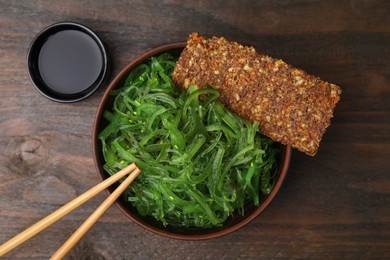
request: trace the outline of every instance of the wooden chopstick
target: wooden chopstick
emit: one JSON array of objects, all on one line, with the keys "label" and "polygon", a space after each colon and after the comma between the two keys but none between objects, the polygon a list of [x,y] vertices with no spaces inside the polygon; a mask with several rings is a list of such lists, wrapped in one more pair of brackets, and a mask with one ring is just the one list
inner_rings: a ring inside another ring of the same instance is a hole
[{"label": "wooden chopstick", "polygon": [[85,221],[58,250],[50,259],[62,259],[74,246],[88,231],[97,221],[105,212],[117,199],[138,175],[141,171],[138,167],[127,177],[109,197],[89,216]]},{"label": "wooden chopstick", "polygon": [[13,249],[40,232],[60,219],[67,214],[80,206],[93,197],[125,176],[131,172],[135,170],[139,170],[137,166],[133,163],[118,172],[92,188],[79,196],[44,218],[25,230],[9,240],[0,246],[0,257]]}]

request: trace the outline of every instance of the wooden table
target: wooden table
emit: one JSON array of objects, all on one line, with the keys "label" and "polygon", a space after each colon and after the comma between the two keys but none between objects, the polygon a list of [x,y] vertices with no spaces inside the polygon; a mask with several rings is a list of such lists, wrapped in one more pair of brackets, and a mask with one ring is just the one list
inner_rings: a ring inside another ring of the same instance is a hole
[{"label": "wooden table", "polygon": [[[145,51],[162,44],[186,40],[189,33],[195,31],[208,36],[215,35],[255,46],[258,51],[280,58],[325,80],[341,86],[343,93],[330,127],[324,137],[318,154],[313,158],[294,150],[289,174],[276,198],[262,214],[247,226],[232,234],[221,238],[198,242],[179,241],[158,236],[143,229],[128,219],[114,205],[70,253],[68,258],[113,259],[169,259],[304,258],[314,259],[321,258],[356,259],[365,258],[390,258],[390,1],[194,1],[109,1],[105,0],[71,1],[27,1],[0,1],[0,244],[99,182],[93,161],[92,142],[92,127],[96,110],[107,84],[86,100],[71,104],[61,104],[46,99],[33,88],[26,71],[26,52],[33,37],[46,26],[59,21],[73,21],[82,23],[94,29],[106,43],[112,58],[111,79],[127,63]],[[5,256],[14,259],[27,258],[47,259],[101,202],[107,195],[103,193],[82,207]]]}]

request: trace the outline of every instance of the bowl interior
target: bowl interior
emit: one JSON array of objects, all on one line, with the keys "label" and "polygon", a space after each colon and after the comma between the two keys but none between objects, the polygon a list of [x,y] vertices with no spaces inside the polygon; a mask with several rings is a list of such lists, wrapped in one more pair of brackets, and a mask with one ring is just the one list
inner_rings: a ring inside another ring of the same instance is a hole
[{"label": "bowl interior", "polygon": [[[244,216],[237,213],[228,218],[222,226],[210,228],[193,228],[185,227],[165,226],[160,222],[151,217],[145,216],[141,216],[138,212],[136,208],[122,198],[117,201],[117,205],[125,215],[143,227],[151,231],[161,235],[173,238],[191,240],[207,239],[225,235],[234,231],[243,226],[255,218],[270,202],[274,197],[279,189],[286,175],[290,160],[291,154],[291,147],[279,144],[281,152],[279,156],[278,170],[275,185],[271,192],[268,196],[263,196],[259,206],[255,206],[251,203],[247,204],[244,209]],[[127,75],[132,69],[146,61],[149,57],[166,52],[179,56],[186,43],[175,43],[156,48],[140,56],[129,64],[117,75],[109,86],[104,95],[100,104],[96,115],[93,133],[93,139],[95,155],[95,162],[100,179],[106,179],[110,175],[103,170],[102,166],[104,162],[101,145],[98,139],[98,135],[107,124],[107,121],[102,116],[104,110],[112,108],[113,99],[110,99],[110,91],[123,85]],[[108,189],[108,193],[112,193],[116,186],[114,185]]]}]

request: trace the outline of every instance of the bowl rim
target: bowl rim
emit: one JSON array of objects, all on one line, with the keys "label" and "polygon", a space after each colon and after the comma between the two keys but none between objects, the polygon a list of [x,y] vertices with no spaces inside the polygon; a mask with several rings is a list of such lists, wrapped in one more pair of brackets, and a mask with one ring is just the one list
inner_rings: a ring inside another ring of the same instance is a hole
[{"label": "bowl rim", "polygon": [[[212,233],[202,234],[196,234],[190,235],[174,233],[167,230],[162,230],[152,226],[138,219],[128,212],[124,206],[118,201],[115,202],[116,206],[130,219],[145,229],[162,236],[170,238],[185,240],[202,240],[220,237],[231,233],[241,228],[249,223],[253,220],[267,207],[277,194],[286,176],[290,164],[292,149],[290,145],[285,145],[284,153],[282,155],[282,164],[279,170],[279,177],[276,181],[274,186],[271,192],[257,208],[247,217],[238,223],[221,230]],[[100,124],[104,108],[110,96],[111,90],[115,88],[125,75],[126,75],[135,67],[145,61],[145,59],[158,54],[164,51],[171,51],[180,48],[184,48],[186,44],[185,42],[179,42],[162,45],[145,52],[137,57],[125,66],[114,78],[106,89],[98,107],[95,117],[93,128],[93,143],[94,161],[98,176],[103,181],[105,178],[98,161],[99,156],[98,147],[98,127]],[[111,193],[107,188],[106,190],[110,195]]]}]

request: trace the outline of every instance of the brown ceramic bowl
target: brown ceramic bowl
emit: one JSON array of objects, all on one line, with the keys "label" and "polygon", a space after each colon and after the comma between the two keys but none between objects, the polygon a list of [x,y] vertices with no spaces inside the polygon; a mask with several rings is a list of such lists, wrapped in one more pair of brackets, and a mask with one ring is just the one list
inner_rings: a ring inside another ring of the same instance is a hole
[{"label": "brown ceramic bowl", "polygon": [[[246,225],[260,214],[269,204],[278,192],[285,177],[289,166],[291,154],[291,147],[279,144],[281,151],[275,185],[271,192],[268,196],[264,197],[259,206],[255,206],[250,203],[244,209],[245,215],[235,214],[227,219],[227,220],[221,227],[207,228],[192,228],[169,226],[164,227],[161,223],[151,217],[141,216],[133,206],[121,198],[115,203],[125,215],[144,228],[148,230],[163,236],[172,238],[188,240],[199,240],[219,237],[230,233]],[[146,61],[149,57],[168,52],[179,55],[185,46],[185,43],[175,43],[158,47],[143,54],[128,64],[113,80],[106,91],[99,105],[94,125],[93,134],[94,157],[99,177],[103,180],[110,176],[103,170],[102,166],[104,163],[101,146],[98,140],[98,135],[107,124],[102,115],[105,109],[110,109],[113,101],[110,98],[110,91],[118,87],[122,86],[128,74],[132,69]],[[111,194],[116,187],[110,187],[107,191]]]}]

